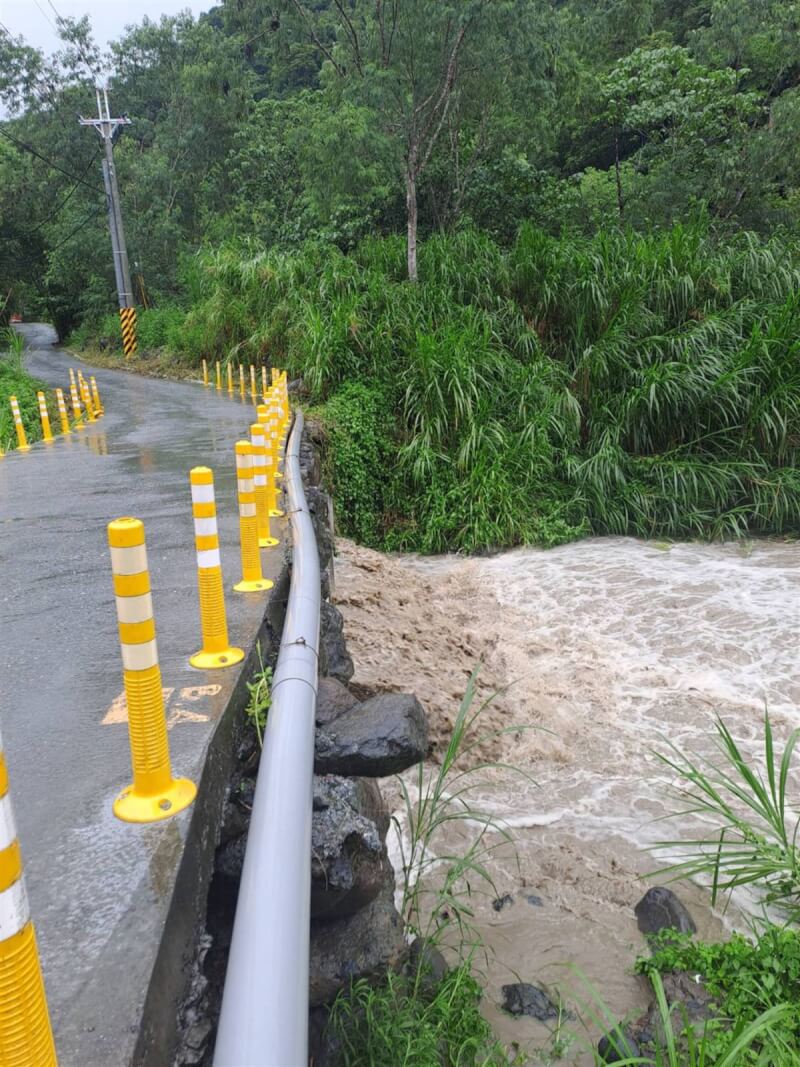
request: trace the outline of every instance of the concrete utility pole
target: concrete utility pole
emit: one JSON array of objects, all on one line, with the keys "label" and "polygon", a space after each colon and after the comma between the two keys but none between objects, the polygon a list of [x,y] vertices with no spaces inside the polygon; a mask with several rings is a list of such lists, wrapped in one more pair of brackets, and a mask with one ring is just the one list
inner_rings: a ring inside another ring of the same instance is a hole
[{"label": "concrete utility pole", "polygon": [[109,223],[124,349],[126,357],[136,352],[136,313],[121,211],[119,191],[113,157],[113,139],[118,127],[132,124],[127,117],[111,118],[108,101],[107,90],[96,88],[98,117],[90,119],[79,116],[79,123],[84,126],[91,126],[96,129],[104,144],[105,158],[102,164],[103,176],[107,199]]}]

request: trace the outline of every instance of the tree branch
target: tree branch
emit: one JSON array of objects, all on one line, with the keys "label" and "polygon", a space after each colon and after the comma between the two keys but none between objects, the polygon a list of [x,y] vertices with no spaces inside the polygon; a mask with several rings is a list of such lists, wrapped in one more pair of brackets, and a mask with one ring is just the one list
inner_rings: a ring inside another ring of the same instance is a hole
[{"label": "tree branch", "polygon": [[310,38],[318,49],[331,63],[340,77],[344,77],[344,72],[334,58],[331,52],[323,43],[315,32],[312,18],[299,1],[300,0],[292,0],[293,5],[297,11],[309,27],[308,32]]}]

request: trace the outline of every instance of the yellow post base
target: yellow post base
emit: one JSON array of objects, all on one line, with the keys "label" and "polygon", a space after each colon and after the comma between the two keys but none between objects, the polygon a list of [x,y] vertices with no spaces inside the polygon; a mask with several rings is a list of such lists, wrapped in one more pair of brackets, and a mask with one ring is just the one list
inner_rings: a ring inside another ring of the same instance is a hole
[{"label": "yellow post base", "polygon": [[280,543],[278,539],[271,537],[263,537],[258,539],[259,547],[263,548],[267,548],[276,546]]},{"label": "yellow post base", "polygon": [[27,444],[23,445],[18,445],[16,451],[21,452],[26,452],[31,450],[31,446]]},{"label": "yellow post base", "polygon": [[269,517],[284,517],[285,512],[277,508],[269,509]]},{"label": "yellow post base", "polygon": [[198,669],[217,669],[232,666],[244,660],[244,652],[241,648],[231,647],[221,652],[212,652],[200,651],[190,657],[189,661],[190,665]]},{"label": "yellow post base", "polygon": [[238,592],[264,591],[273,588],[274,584],[270,579],[262,579],[260,580],[252,580],[248,581],[244,580],[234,585],[233,589]]},{"label": "yellow post base", "polygon": [[197,790],[195,784],[187,779],[173,779],[166,789],[155,795],[141,795],[136,793],[133,784],[120,794],[113,803],[113,812],[120,820],[135,823],[147,823],[166,819],[189,806],[196,797]]},{"label": "yellow post base", "polygon": [[20,932],[4,940],[0,946],[0,1062],[6,1067],[55,1067],[57,1062],[39,962],[33,925],[29,921]]}]

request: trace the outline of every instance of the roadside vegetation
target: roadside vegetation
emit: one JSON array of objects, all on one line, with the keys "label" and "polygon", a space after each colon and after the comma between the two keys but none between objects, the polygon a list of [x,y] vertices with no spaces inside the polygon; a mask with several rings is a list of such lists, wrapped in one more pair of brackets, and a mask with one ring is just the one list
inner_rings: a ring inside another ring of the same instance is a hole
[{"label": "roadside vegetation", "polygon": [[[22,336],[11,328],[0,332],[0,449],[5,452],[17,448],[17,441],[9,397],[17,396],[21,417],[29,444],[40,440],[42,435],[37,396],[38,391],[47,391],[47,387],[41,382],[33,378],[25,371],[22,360],[24,342]],[[53,398],[47,396],[52,418],[55,411]]]},{"label": "roadside vegetation", "polygon": [[274,363],[301,377],[330,435],[329,472],[342,531],[373,547],[427,552],[468,551],[522,543],[552,545],[591,533],[680,538],[788,533],[800,528],[800,243],[786,237],[765,238],[746,232],[720,240],[703,221],[650,235],[619,231],[554,237],[527,223],[508,249],[476,230],[432,237],[418,250],[422,282],[407,284],[403,238],[370,238],[346,255],[335,248],[312,244],[296,254],[273,250],[244,259],[236,249],[203,254],[191,266],[192,309],[177,329],[174,310],[144,313],[141,320],[187,357]]}]

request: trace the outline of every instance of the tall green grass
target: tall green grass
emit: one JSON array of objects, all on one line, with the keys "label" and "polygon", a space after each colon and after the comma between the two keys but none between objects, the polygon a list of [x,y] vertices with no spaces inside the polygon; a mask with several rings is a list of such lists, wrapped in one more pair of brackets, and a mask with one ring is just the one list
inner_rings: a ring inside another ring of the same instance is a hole
[{"label": "tall green grass", "polygon": [[23,337],[11,328],[0,332],[0,449],[5,452],[16,448],[17,442],[9,398],[13,395],[17,397],[21,417],[29,444],[41,439],[41,426],[36,392],[48,389],[43,383],[33,378],[25,371],[22,360]]},{"label": "tall green grass", "polygon": [[[338,497],[358,482],[358,495],[343,506],[343,527],[374,546],[427,551],[469,550],[520,543],[552,544],[590,533],[684,538],[784,532],[800,526],[800,244],[794,239],[743,234],[720,241],[699,223],[649,235],[615,230],[594,235],[553,237],[527,224],[508,250],[474,230],[432,237],[420,247],[420,285],[410,285],[403,277],[403,242],[399,237],[369,238],[348,255],[328,246],[310,245],[295,253],[228,248],[202,252],[192,268],[197,303],[170,341],[190,356],[273,362],[301,376],[338,439],[329,470]],[[367,416],[383,460],[375,464],[375,447],[362,447]]]}]

